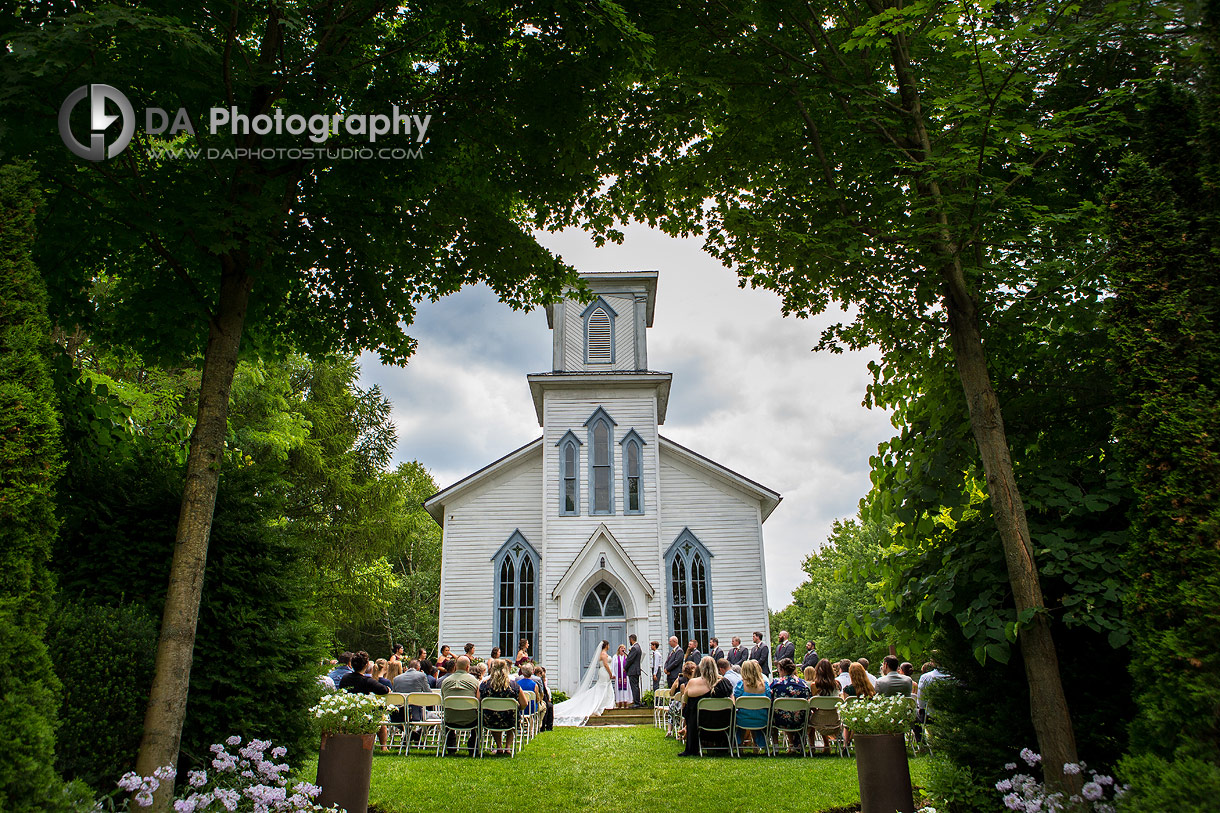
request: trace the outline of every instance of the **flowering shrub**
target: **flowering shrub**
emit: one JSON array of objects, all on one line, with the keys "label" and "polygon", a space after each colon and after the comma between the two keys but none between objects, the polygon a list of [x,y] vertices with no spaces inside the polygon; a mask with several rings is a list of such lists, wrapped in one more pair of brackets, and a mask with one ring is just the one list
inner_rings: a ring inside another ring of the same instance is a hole
[{"label": "flowering shrub", "polygon": [[880,734],[903,734],[910,729],[915,719],[915,704],[910,697],[898,695],[877,695],[872,698],[840,701],[839,710],[843,724],[855,734],[869,735]]},{"label": "flowering shrub", "polygon": [[[1128,786],[1119,786],[1111,776],[1091,771],[1082,763],[1067,763],[1062,768],[1065,775],[1090,777],[1084,783],[1080,792],[1066,797],[1062,792],[1049,793],[1035,777],[1029,774],[1017,773],[1009,779],[1003,779],[996,783],[996,790],[1003,794],[1003,801],[1006,809],[1026,813],[1116,813],[1115,802],[1127,792]],[[1020,753],[1020,757],[1031,769],[1041,761],[1040,755],[1025,747]],[[1005,770],[1016,771],[1017,763],[1010,763],[1005,766]]]},{"label": "flowering shrub", "polygon": [[[290,785],[286,777],[290,766],[278,761],[288,752],[282,747],[272,747],[269,741],[254,739],[231,754],[225,745],[235,748],[241,744],[241,737],[230,736],[224,745],[212,744],[211,775],[206,769],[189,771],[186,787],[182,788],[173,801],[174,813],[314,813],[325,810],[313,802],[321,790],[312,784],[301,782]],[[127,810],[132,797],[137,808],[149,807],[153,801],[153,795],[163,782],[172,782],[176,774],[175,768],[167,765],[159,768],[149,777],[130,772],[117,781],[118,790],[129,795],[116,808],[114,794],[93,806],[93,810]]]},{"label": "flowering shrub", "polygon": [[310,710],[316,725],[323,734],[369,734],[376,733],[383,722],[387,712],[387,705],[376,695],[355,694],[343,691],[323,696]]}]

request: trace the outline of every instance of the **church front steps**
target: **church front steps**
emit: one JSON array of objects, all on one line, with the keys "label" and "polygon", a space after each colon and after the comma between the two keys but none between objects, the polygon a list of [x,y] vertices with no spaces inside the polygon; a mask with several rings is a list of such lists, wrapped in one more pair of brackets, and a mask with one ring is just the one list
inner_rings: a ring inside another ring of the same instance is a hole
[{"label": "church front steps", "polygon": [[652,708],[642,708],[640,709],[609,709],[605,711],[599,717],[591,717],[587,722],[586,726],[611,726],[634,725],[653,725],[654,721]]}]

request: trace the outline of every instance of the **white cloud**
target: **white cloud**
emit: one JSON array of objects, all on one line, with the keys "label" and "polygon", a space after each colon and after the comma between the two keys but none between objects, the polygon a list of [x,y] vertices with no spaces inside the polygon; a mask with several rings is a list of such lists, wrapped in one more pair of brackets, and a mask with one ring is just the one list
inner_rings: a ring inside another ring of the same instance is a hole
[{"label": "white cloud", "polygon": [[[770,292],[738,289],[735,274],[701,251],[699,241],[678,239],[639,226],[627,228],[625,244],[597,249],[581,231],[539,236],[541,241],[581,272],[655,269],[660,272],[654,327],[648,333],[649,367],[675,373],[664,435],[784,494],[784,501],[764,526],[769,602],[775,610],[785,606],[803,577],[800,561],[826,540],[834,519],[851,516],[869,487],[868,458],[892,432],[886,413],[863,408],[869,353],[810,353],[832,315],[806,320],[781,318],[779,298]],[[473,288],[421,309],[412,334],[421,342],[416,356],[405,369],[381,367],[374,356],[363,357],[365,383],[378,383],[392,400],[399,435],[398,460],[419,459],[444,487],[540,434],[524,375],[550,368],[550,333],[541,310],[523,314],[498,304],[487,288]]]}]

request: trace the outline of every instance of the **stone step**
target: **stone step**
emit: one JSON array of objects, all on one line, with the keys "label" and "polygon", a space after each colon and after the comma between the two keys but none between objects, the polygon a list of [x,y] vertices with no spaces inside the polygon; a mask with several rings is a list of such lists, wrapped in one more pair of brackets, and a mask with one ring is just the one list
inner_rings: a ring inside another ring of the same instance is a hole
[{"label": "stone step", "polygon": [[642,709],[608,709],[599,716],[590,718],[587,723],[588,726],[628,725],[652,725],[654,721],[652,709],[646,708]]}]

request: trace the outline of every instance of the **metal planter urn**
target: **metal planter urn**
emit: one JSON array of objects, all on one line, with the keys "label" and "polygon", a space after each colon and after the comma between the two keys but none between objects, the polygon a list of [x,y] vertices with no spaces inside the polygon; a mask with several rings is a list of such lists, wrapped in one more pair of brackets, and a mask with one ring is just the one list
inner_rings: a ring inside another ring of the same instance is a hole
[{"label": "metal planter urn", "polygon": [[857,769],[861,798],[861,813],[914,813],[915,809],[904,735],[900,734],[877,734],[867,735],[856,733],[853,738],[857,759]]},{"label": "metal planter urn", "polygon": [[317,783],[322,789],[316,803],[327,808],[335,805],[349,813],[367,813],[369,800],[373,752],[377,734],[332,734],[322,734],[317,773]]}]

